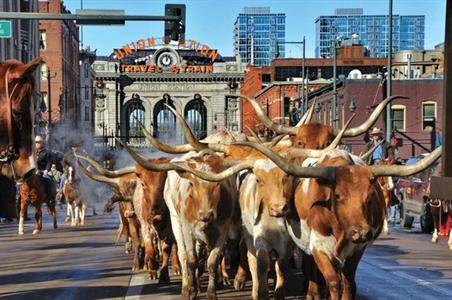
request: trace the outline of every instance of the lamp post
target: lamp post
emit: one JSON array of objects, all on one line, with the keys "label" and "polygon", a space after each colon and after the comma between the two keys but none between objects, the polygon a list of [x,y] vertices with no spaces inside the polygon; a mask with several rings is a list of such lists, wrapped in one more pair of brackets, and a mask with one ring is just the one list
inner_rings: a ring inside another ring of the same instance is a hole
[{"label": "lamp post", "polygon": [[51,91],[51,79],[56,77],[56,73],[55,71],[53,76],[51,75],[50,68],[47,68],[47,72],[48,92],[48,98],[47,96],[48,102],[48,119],[46,131],[46,139],[47,145],[49,150],[51,150],[51,140],[52,112],[52,107],[51,102],[52,104]]},{"label": "lamp post", "polygon": [[[392,34],[393,30],[392,21],[393,17],[392,15],[393,1],[389,0],[389,5],[388,28],[388,57],[387,66],[388,64],[387,73],[387,90],[386,97],[391,97],[392,93],[392,38]],[[391,103],[388,103],[386,110],[386,141],[389,142],[391,141],[392,126],[391,115]]]}]

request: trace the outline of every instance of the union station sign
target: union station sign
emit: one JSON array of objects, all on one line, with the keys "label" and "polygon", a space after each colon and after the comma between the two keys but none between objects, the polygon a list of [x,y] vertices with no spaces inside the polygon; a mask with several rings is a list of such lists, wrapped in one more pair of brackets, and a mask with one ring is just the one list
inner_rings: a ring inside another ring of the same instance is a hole
[{"label": "union station sign", "polygon": [[[155,38],[150,37],[145,39],[140,39],[134,42],[124,45],[120,48],[114,50],[114,57],[123,62],[127,57],[132,56],[137,52],[148,49],[157,49],[152,56],[146,57],[146,64],[140,64],[136,58],[135,64],[125,63],[120,65],[120,71],[130,73],[157,73],[170,72],[175,74],[184,73],[213,73],[214,69],[213,64],[218,56],[218,51],[211,48],[207,45],[191,39],[181,44],[168,44],[162,43],[159,49]],[[192,65],[183,60],[175,49],[193,50],[201,55],[207,57],[210,63],[199,65],[200,64]],[[164,41],[164,38],[158,40]],[[141,57],[140,62],[144,59]]]}]

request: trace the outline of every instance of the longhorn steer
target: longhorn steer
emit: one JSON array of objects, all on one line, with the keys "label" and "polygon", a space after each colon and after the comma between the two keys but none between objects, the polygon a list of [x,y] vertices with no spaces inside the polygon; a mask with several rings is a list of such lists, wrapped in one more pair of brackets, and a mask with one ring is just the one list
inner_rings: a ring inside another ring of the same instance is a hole
[{"label": "longhorn steer", "polygon": [[[313,256],[318,268],[325,279],[332,299],[338,299],[341,278],[337,271],[341,270],[343,285],[343,299],[350,299],[355,296],[356,290],[355,275],[358,263],[367,245],[375,240],[382,230],[385,205],[379,185],[375,184],[375,179],[382,176],[407,176],[421,171],[433,163],[441,154],[441,148],[436,149],[432,154],[412,166],[365,166],[362,161],[344,151],[336,150],[328,152],[318,160],[317,167],[308,167],[289,162],[269,149],[258,145],[252,146],[265,154],[287,173],[299,177],[304,177],[296,187],[294,203],[298,218],[288,220],[289,231],[294,241],[304,252]],[[318,297],[314,282],[310,283],[310,296]],[[310,162],[306,159],[304,164]]]},{"label": "longhorn steer", "polygon": [[75,178],[75,171],[73,167],[69,165],[66,165],[65,168],[67,172],[68,176],[64,185],[62,189],[62,194],[63,194],[68,207],[68,214],[71,219],[71,226],[84,225],[85,211],[86,207],[81,198],[80,191],[80,179]]},{"label": "longhorn steer", "polygon": [[[141,235],[145,249],[145,264],[147,268],[151,279],[155,279],[159,278],[159,282],[169,282],[168,267],[169,255],[173,249],[173,257],[172,261],[174,274],[179,274],[179,263],[176,255],[177,251],[171,229],[171,224],[166,206],[163,200],[163,186],[166,179],[166,172],[155,172],[149,171],[137,165],[133,167],[128,167],[115,171],[110,171],[105,169],[97,163],[88,158],[76,155],[77,157],[86,161],[105,177],[113,177],[108,179],[112,180],[119,179],[124,181],[117,183],[121,195],[128,200],[132,200],[135,214],[131,214],[129,209],[128,217],[135,216],[138,218],[141,230]],[[156,252],[153,241],[154,235],[157,235],[162,244],[163,251],[163,260],[160,272],[160,276],[157,276],[158,264]],[[169,160],[161,157],[161,159],[149,160],[148,163],[160,164]],[[129,177],[121,178],[126,175]]]},{"label": "longhorn steer", "polygon": [[188,164],[192,169],[214,172],[220,172],[223,168],[223,158],[209,151],[195,152],[190,152],[178,158],[172,159],[170,163],[154,164],[147,161],[125,145],[123,145],[135,160],[146,169],[153,171],[169,171],[165,182],[164,197],[170,213],[173,232],[178,246],[178,255],[182,269],[182,295],[184,299],[191,299],[196,298],[199,288],[199,275],[196,271],[201,265],[201,249],[204,248],[208,252],[207,263],[209,278],[207,293],[209,299],[216,299],[216,285],[218,272],[219,260],[228,237],[234,238],[239,230],[240,216],[238,205],[238,195],[234,177],[218,182],[210,182],[199,178],[181,168],[179,163]]}]

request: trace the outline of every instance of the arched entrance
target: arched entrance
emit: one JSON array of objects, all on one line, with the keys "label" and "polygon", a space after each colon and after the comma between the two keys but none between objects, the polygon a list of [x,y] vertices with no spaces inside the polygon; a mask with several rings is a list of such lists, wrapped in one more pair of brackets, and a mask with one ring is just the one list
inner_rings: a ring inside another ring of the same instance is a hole
[{"label": "arched entrance", "polygon": [[184,112],[184,117],[192,131],[197,139],[204,139],[207,135],[207,111],[202,99],[199,94],[195,94],[194,99],[189,102],[186,106]]},{"label": "arched entrance", "polygon": [[144,136],[138,125],[140,121],[140,123],[144,125],[145,123],[145,110],[139,95],[133,93],[132,100],[127,103],[125,108],[126,126],[126,142],[133,144],[144,144],[145,142]]},{"label": "arched entrance", "polygon": [[176,119],[174,115],[165,105],[166,104],[174,108],[173,100],[169,94],[165,93],[160,101],[155,105],[154,109],[153,120],[154,136],[164,143],[171,144],[175,144],[180,143],[180,131],[178,130],[179,126],[177,124]]}]

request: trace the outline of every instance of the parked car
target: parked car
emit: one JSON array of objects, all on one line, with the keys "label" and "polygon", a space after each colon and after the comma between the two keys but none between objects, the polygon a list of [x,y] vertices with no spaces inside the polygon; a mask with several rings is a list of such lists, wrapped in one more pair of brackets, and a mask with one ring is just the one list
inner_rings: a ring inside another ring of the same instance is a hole
[{"label": "parked car", "polygon": [[[429,185],[431,176],[438,164],[437,162],[430,167],[422,172],[411,176],[398,178],[396,193],[401,203],[401,225],[406,228],[411,228],[415,218],[419,218],[421,229],[424,233],[431,233],[433,229],[433,218],[430,211],[430,207],[427,203],[429,196]],[[424,154],[411,158],[406,161],[406,164],[412,164],[423,158]]]}]

